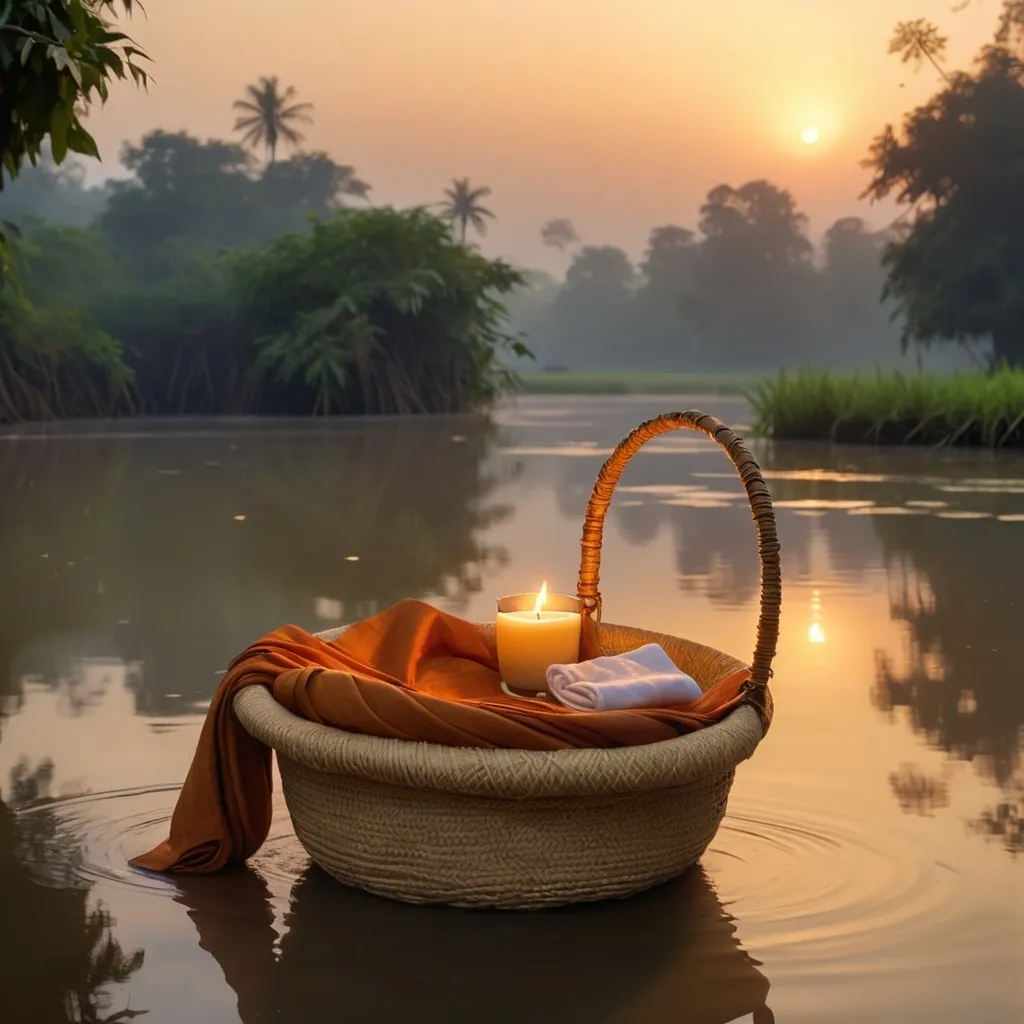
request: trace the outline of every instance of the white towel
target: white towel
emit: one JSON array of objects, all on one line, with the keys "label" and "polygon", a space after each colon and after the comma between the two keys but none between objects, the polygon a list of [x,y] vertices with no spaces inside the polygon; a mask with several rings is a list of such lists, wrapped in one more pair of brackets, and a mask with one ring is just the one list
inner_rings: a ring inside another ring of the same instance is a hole
[{"label": "white towel", "polygon": [[621,655],[600,657],[576,664],[552,665],[547,669],[546,678],[549,690],[556,699],[570,708],[583,711],[602,711],[649,707],[661,707],[687,703],[700,697],[702,692],[698,684],[674,664],[660,645],[652,643]]}]

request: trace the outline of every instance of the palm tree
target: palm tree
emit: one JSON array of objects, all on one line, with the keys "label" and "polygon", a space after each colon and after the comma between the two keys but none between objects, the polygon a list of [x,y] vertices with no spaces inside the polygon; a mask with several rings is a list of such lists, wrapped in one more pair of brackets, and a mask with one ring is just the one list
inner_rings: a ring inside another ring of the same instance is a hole
[{"label": "palm tree", "polygon": [[233,131],[245,131],[242,141],[244,145],[253,146],[264,145],[268,151],[269,163],[274,164],[278,142],[282,139],[295,147],[305,138],[292,124],[296,122],[311,123],[312,119],[308,111],[312,110],[312,104],[303,102],[288,105],[297,93],[293,86],[289,86],[282,92],[279,87],[277,76],[260,78],[257,84],[251,84],[246,87],[247,98],[235,102],[232,107],[245,113],[236,120]]},{"label": "palm tree", "polygon": [[454,224],[459,223],[461,243],[465,244],[468,224],[471,224],[480,235],[486,234],[486,222],[484,218],[495,218],[494,213],[480,204],[480,200],[491,194],[491,189],[485,186],[471,189],[469,178],[453,179],[452,186],[445,190],[446,202],[441,204],[441,216]]},{"label": "palm tree", "polygon": [[947,83],[952,84],[949,75],[940,65],[945,56],[948,39],[940,33],[936,26],[924,18],[898,23],[889,45],[889,53],[899,55],[903,64],[913,63],[918,69],[926,59]]}]

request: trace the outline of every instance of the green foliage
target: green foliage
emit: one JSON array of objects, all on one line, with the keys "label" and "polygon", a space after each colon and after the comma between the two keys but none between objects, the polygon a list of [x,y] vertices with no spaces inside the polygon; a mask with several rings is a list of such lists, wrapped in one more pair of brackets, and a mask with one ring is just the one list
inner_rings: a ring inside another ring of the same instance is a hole
[{"label": "green foliage", "polygon": [[122,267],[102,238],[95,232],[81,228],[60,226],[38,221],[29,221],[24,225],[20,241],[15,250],[20,283],[30,301],[41,307],[65,307],[77,309],[88,319],[113,295],[123,287],[123,272]]},{"label": "green foliage", "polygon": [[[994,361],[1024,366],[1024,206],[1019,199],[1024,192],[1024,63],[1007,47],[998,43],[983,50],[974,73],[944,74],[947,85],[933,98],[907,115],[899,134],[889,125],[873,144],[867,165],[874,174],[865,194],[877,200],[892,196],[915,212],[909,226],[888,247],[883,261],[887,270],[886,296],[894,299],[904,320],[903,344],[992,338]],[[941,36],[918,25],[918,52],[940,53]],[[1000,38],[1011,39],[1015,22],[1009,19],[1000,30]],[[1003,18],[1014,13],[1009,4]],[[910,52],[909,35],[903,52]]]},{"label": "green foliage", "polygon": [[391,413],[447,412],[476,407],[491,400],[511,379],[499,361],[501,351],[524,355],[525,349],[501,329],[505,311],[498,298],[520,284],[523,278],[509,266],[453,242],[443,222],[422,209],[403,211],[383,208],[361,211],[342,211],[331,220],[315,224],[311,235],[286,235],[264,251],[242,254],[231,261],[245,312],[244,331],[253,337],[259,353],[257,365],[286,385],[302,384],[302,390],[312,392],[315,411]]},{"label": "green foliage", "polygon": [[0,247],[7,252],[7,286],[0,294],[0,423],[78,416],[106,416],[130,410],[132,373],[122,359],[120,345],[110,335],[89,325],[77,310],[61,306],[37,307],[18,281],[16,270],[21,254],[9,255],[13,243],[9,240]]},{"label": "green foliage", "polygon": [[[77,320],[58,320],[65,341],[57,354],[83,364],[111,358],[114,351],[96,347],[100,339],[119,338],[126,371],[103,413],[136,410],[153,414],[295,414],[453,412],[481,407],[515,382],[502,357],[527,353],[503,328],[506,313],[500,299],[523,280],[514,269],[453,241],[447,226],[425,210],[341,210],[302,233],[285,234],[268,247],[204,253],[173,239],[164,240],[165,274],[140,273],[127,249],[110,244],[111,233],[31,224],[16,258],[25,287],[20,299],[51,316],[71,302],[81,311]],[[7,419],[98,414],[95,401],[61,404],[13,397]],[[41,347],[40,328],[24,317],[12,323],[10,334],[27,354]],[[73,326],[83,333],[73,348]],[[0,385],[10,372],[0,364]]]},{"label": "green foliage", "polygon": [[94,314],[96,321],[122,342],[126,360],[134,372],[140,411],[156,415],[243,413],[256,412],[255,382],[251,373],[252,344],[240,334],[238,308],[232,278],[223,258],[212,254],[181,251],[165,277],[140,281],[128,279],[106,295]]},{"label": "green foliage", "polygon": [[872,376],[801,372],[764,380],[747,395],[755,410],[755,433],[777,439],[826,439],[859,442],[954,444],[1024,447],[1024,370],[1003,369],[992,374],[914,375],[876,373]]},{"label": "green foliage", "polygon": [[[4,185],[4,176],[16,178],[26,159],[35,165],[45,139],[49,139],[54,162],[60,165],[69,151],[99,157],[95,142],[80,119],[93,102],[106,102],[110,80],[131,78],[139,85],[147,84],[147,73],[137,62],[147,57],[125,34],[115,30],[105,13],[114,6],[113,0],[0,0],[0,190]],[[126,12],[132,11],[132,0],[123,0]]]}]

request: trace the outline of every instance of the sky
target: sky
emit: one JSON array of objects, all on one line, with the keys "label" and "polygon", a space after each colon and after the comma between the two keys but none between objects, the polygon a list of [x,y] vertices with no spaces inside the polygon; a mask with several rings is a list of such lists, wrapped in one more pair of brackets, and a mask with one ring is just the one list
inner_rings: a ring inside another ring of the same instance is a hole
[{"label": "sky", "polygon": [[[437,201],[454,176],[494,190],[487,203],[497,216],[482,244],[487,254],[558,272],[569,258],[542,246],[539,228],[549,217],[570,217],[585,244],[613,244],[640,258],[650,228],[671,222],[695,228],[702,199],[712,187],[764,177],[792,191],[816,238],[839,216],[861,215],[880,228],[897,209],[857,200],[869,177],[859,164],[875,134],[936,91],[941,81],[928,66],[916,72],[887,53],[888,40],[898,20],[929,16],[950,38],[949,65],[964,68],[994,31],[1000,0],[976,0],[956,14],[953,0],[434,0],[145,0],[146,15],[133,18],[127,29],[154,59],[148,94],[123,85],[89,121],[104,158],[104,174],[115,173],[120,145],[158,127],[218,138],[232,137],[233,103],[261,75],[276,75],[316,108],[303,148],[323,150],[371,183],[374,203],[406,205]],[[814,146],[800,140],[810,127],[820,135]]]}]

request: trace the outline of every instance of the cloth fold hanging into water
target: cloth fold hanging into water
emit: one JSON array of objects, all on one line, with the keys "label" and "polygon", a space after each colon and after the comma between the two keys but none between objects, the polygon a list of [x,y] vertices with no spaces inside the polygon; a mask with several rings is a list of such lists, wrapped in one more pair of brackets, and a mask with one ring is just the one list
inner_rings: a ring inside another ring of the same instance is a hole
[{"label": "cloth fold hanging into water", "polygon": [[[233,660],[210,703],[194,757],[173,812],[168,839],[130,863],[151,871],[212,872],[249,858],[265,841],[271,824],[271,750],[249,734],[233,714],[233,698],[243,686],[263,684],[286,709],[312,722],[375,736],[467,747],[536,750],[628,746],[667,740],[716,722],[743,701],[748,671],[738,671],[719,681],[698,700],[683,706],[582,713],[555,703],[505,695],[501,687],[494,638],[472,623],[415,600],[407,600],[350,627],[330,643],[296,626],[284,626],[258,641]],[[584,614],[580,658],[600,656],[596,625]]]},{"label": "cloth fold hanging into water", "polygon": [[598,657],[575,664],[549,666],[546,675],[548,686],[553,696],[568,707],[578,711],[593,712],[671,706],[690,703],[702,697],[701,689],[694,679],[679,669],[660,645],[651,643],[624,654]]}]

